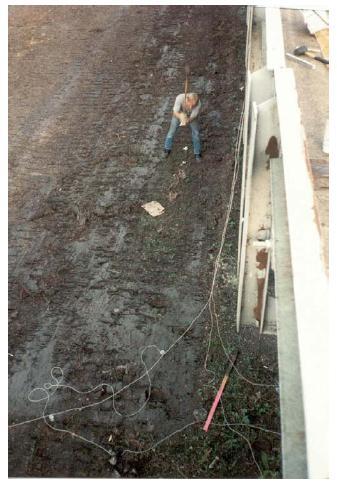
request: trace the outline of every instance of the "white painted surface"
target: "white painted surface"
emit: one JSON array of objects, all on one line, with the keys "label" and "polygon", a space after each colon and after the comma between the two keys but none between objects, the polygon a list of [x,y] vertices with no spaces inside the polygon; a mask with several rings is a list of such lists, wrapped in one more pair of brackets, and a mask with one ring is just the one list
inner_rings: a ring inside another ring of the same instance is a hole
[{"label": "white painted surface", "polygon": [[267,7],[265,12],[266,20],[266,46],[267,70],[273,70],[277,68],[285,67],[284,45],[282,27],[280,8],[271,7]]},{"label": "white painted surface", "polygon": [[[255,309],[258,303],[258,290],[256,264],[256,257],[257,253],[256,240],[263,227],[266,230],[271,228],[270,182],[269,171],[269,156],[266,152],[266,148],[272,136],[276,137],[279,146],[279,134],[276,102],[276,98],[272,97],[271,98],[258,104],[258,117],[255,142],[255,147],[251,180],[251,185],[249,195],[249,211],[245,209],[244,216],[248,220],[247,225],[247,238],[242,240],[242,248],[246,245],[244,265],[245,265],[242,286],[242,292],[240,322],[241,325],[247,325],[256,323]],[[254,81],[264,79],[259,75],[264,72],[270,79],[271,85],[273,81],[271,74],[266,70],[259,70],[256,77],[252,77],[252,90],[251,95],[253,103],[254,102],[275,91],[266,82],[264,85],[265,89],[261,91],[261,84]],[[265,329],[269,328],[267,320],[265,323]],[[261,316],[263,321],[263,307]]]},{"label": "white painted surface", "polygon": [[282,465],[283,479],[304,479],[308,477],[303,404],[297,327],[293,285],[292,268],[291,262],[287,211],[282,159],[273,159],[270,163],[272,212],[273,216],[272,235],[274,244],[275,270],[276,318],[277,322],[280,401],[281,408],[282,454]]},{"label": "white painted surface", "polygon": [[268,71],[266,67],[264,67],[252,73],[251,74],[251,90],[250,97],[252,103],[253,101],[258,105],[262,103],[275,96],[275,92],[274,81],[272,72]]},{"label": "white painted surface", "polygon": [[249,70],[247,70],[246,79],[245,106],[244,112],[243,129],[243,147],[242,168],[241,191],[240,214],[239,226],[238,249],[238,260],[237,258],[238,266],[238,273],[239,271],[239,265],[241,253],[241,245],[243,222],[244,203],[245,197],[245,191],[246,177],[247,165],[248,143],[248,124],[250,108],[251,77],[251,74]]},{"label": "white painted surface", "polygon": [[298,331],[305,420],[306,426],[308,467],[309,478],[320,479],[328,477],[329,438],[328,433],[329,426],[328,407],[329,343],[328,310],[328,283],[325,271],[320,237],[314,209],[314,194],[306,162],[304,139],[293,71],[289,69],[275,70],[275,81],[281,138],[290,240],[297,325]]},{"label": "white painted surface", "polygon": [[249,219],[250,201],[251,185],[255,145],[256,132],[258,116],[258,109],[256,103],[253,101],[249,145],[248,150],[247,173],[245,191],[245,196],[243,217],[242,238],[242,247],[240,255],[240,264],[238,290],[237,311],[236,321],[237,325],[237,330],[239,332],[241,315],[241,309],[243,290],[243,285],[245,268],[245,264],[247,245],[248,225]]}]

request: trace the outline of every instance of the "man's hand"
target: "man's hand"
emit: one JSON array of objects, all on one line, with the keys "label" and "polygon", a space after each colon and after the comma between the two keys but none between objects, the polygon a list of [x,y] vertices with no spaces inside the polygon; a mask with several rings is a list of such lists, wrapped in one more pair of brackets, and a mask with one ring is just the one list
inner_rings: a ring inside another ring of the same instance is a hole
[{"label": "man's hand", "polygon": [[186,114],[182,113],[180,115],[180,121],[182,126],[183,124],[183,126],[188,124],[189,120],[189,119]]}]

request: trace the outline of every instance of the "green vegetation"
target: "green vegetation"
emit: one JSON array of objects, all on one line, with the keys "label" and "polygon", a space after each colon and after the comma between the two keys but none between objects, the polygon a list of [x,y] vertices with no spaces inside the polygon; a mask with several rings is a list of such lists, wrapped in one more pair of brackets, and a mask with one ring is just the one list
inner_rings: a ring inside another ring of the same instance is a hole
[{"label": "green vegetation", "polygon": [[[268,341],[266,347],[260,347],[258,332],[253,339],[244,338],[235,332],[235,307],[237,287],[236,266],[236,255],[233,251],[233,244],[230,240],[225,245],[221,260],[214,300],[216,306],[213,310],[213,327],[211,335],[211,318],[209,320],[205,346],[205,354],[208,347],[208,340],[210,338],[207,370],[201,378],[200,386],[196,392],[200,398],[205,415],[209,411],[227,366],[227,355],[239,348],[240,352],[236,365],[241,376],[234,370],[230,373],[230,377],[208,432],[202,430],[203,421],[174,436],[156,449],[156,461],[151,460],[148,471],[145,463],[143,474],[149,477],[192,478],[281,478],[280,455],[280,434],[279,399],[276,386],[261,386],[261,384],[277,384],[276,341]],[[214,253],[209,265],[214,265]],[[229,232],[236,232],[233,225]],[[208,383],[214,375],[214,383]]]}]

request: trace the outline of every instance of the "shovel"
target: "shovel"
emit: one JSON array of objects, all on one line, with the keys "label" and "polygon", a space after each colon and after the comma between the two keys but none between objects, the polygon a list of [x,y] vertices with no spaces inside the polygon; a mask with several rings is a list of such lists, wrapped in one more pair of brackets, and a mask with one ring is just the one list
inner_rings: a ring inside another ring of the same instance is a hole
[{"label": "shovel", "polygon": [[[187,65],[185,65],[185,91],[184,89],[185,96],[184,101],[185,99],[185,104],[186,106],[186,102],[188,87],[188,77],[190,73],[190,67]],[[186,126],[185,124],[181,123],[180,126]]]}]

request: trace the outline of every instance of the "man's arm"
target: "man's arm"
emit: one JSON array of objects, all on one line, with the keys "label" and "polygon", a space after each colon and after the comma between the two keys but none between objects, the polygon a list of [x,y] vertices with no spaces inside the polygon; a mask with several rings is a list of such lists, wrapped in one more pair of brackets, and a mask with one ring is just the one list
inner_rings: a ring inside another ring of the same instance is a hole
[{"label": "man's arm", "polygon": [[190,116],[188,122],[192,122],[195,118],[196,119],[199,114],[201,107],[201,103],[199,99],[197,106],[196,104],[196,106],[192,111]]},{"label": "man's arm", "polygon": [[173,115],[178,119],[179,119],[182,124],[186,124],[188,121],[189,120],[186,114],[182,112],[179,112],[173,111]]},{"label": "man's arm", "polygon": [[184,94],[181,94],[177,96],[175,102],[173,109],[173,115],[178,119],[179,119],[182,124],[186,124],[188,119],[187,115],[181,111],[182,107],[182,103],[184,98]]}]

